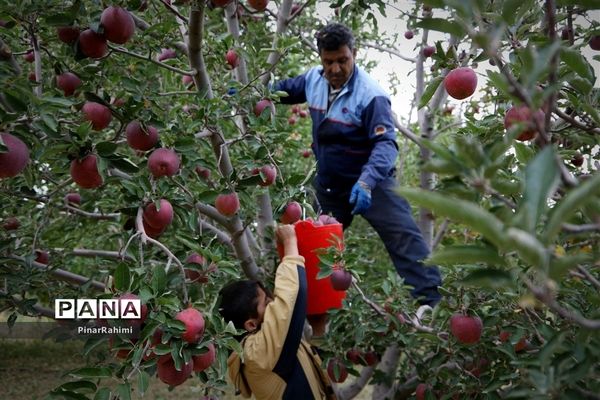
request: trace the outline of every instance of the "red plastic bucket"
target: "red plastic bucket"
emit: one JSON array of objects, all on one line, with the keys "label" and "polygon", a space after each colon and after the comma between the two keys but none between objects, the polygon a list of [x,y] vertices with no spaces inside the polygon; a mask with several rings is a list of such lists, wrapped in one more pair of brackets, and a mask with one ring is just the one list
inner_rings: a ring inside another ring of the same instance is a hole
[{"label": "red plastic bucket", "polygon": [[[340,250],[343,249],[343,228],[342,224],[333,224],[318,226],[314,226],[312,222],[308,221],[299,221],[294,224],[298,243],[299,254],[305,258],[305,263],[307,279],[307,296],[308,300],[307,307],[307,314],[321,314],[332,308],[342,308],[342,301],[346,295],[346,291],[337,291],[332,288],[329,278],[318,279],[316,278],[319,271],[319,255],[321,250],[337,245]],[[280,257],[283,249],[279,249]]]}]

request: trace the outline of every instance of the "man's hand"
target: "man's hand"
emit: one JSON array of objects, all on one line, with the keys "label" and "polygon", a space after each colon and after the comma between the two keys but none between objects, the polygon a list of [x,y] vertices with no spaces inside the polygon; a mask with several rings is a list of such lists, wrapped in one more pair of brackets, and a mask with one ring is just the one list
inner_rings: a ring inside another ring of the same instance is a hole
[{"label": "man's hand", "polygon": [[353,186],[351,193],[349,201],[350,204],[356,204],[351,214],[362,214],[367,211],[371,204],[371,190],[368,185],[363,182],[359,181]]},{"label": "man's hand", "polygon": [[283,245],[284,249],[284,256],[293,255],[298,255],[297,239],[294,226],[292,225],[279,225],[276,229],[276,236],[278,241]]}]

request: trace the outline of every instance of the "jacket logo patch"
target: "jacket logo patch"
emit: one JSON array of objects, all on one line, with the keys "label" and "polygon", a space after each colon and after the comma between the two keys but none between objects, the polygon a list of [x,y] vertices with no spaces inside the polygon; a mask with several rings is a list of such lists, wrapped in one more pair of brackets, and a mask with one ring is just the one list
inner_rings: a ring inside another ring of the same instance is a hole
[{"label": "jacket logo patch", "polygon": [[378,136],[379,135],[383,135],[386,131],[386,130],[385,126],[381,125],[377,125],[374,129],[374,134]]},{"label": "jacket logo patch", "polygon": [[342,110],[342,113],[348,113],[349,112],[348,108],[344,107]]}]

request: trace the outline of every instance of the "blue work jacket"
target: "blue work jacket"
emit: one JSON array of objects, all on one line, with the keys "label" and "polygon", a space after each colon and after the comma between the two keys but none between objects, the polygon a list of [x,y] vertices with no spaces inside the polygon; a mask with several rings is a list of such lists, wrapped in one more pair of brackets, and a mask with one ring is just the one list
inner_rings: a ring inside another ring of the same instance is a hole
[{"label": "blue work jacket", "polygon": [[313,123],[312,132],[313,141],[312,148],[317,160],[317,182],[321,187],[333,190],[346,191],[358,180],[363,181],[373,189],[376,184],[394,173],[398,152],[390,99],[381,87],[363,70],[355,65],[353,74],[340,93],[328,108],[329,83],[323,75],[323,67],[315,67],[296,77],[280,81],[275,85],[275,89],[287,92],[289,96],[279,99],[283,104],[294,104],[307,102]]}]

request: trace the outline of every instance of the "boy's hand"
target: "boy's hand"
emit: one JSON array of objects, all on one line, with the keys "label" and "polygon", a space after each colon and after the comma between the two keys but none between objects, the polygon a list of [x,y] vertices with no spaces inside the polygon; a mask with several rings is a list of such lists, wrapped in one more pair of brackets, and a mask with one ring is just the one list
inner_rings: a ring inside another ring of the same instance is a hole
[{"label": "boy's hand", "polygon": [[297,239],[294,226],[292,225],[278,225],[276,229],[276,236],[279,242],[283,244],[284,250],[284,256],[293,255],[298,255]]}]

